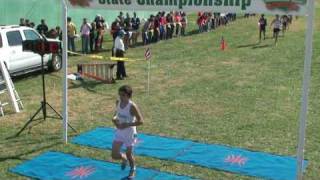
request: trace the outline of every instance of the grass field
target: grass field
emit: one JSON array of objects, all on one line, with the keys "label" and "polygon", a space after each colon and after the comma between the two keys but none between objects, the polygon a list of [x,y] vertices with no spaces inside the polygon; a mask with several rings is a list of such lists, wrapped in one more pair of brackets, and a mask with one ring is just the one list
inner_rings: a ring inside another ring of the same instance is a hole
[{"label": "grass field", "polygon": [[[138,104],[144,115],[145,123],[138,131],[142,132],[200,141],[198,142],[221,144],[277,154],[294,156],[296,152],[300,105],[304,55],[305,19],[301,17],[294,21],[286,35],[280,39],[279,44],[275,47],[271,38],[257,45],[257,22],[258,16],[247,19],[239,18],[236,22],[212,32],[187,36],[150,45],[152,53],[151,86],[150,96],[146,95],[147,62],[126,63],[129,79],[112,84],[104,84],[86,79],[84,83],[77,82],[69,83],[69,121],[78,131],[83,132],[99,126],[112,126],[110,119],[113,113],[118,88],[125,83],[133,86],[134,90],[133,100]],[[45,151],[52,150],[70,153],[80,156],[103,160],[110,160],[110,151],[105,151],[83,147],[72,144],[65,145],[62,141],[62,123],[57,120],[49,119],[45,122],[33,128],[30,133],[7,141],[6,137],[13,135],[40,106],[41,96],[41,78],[40,73],[36,73],[15,80],[15,85],[26,107],[22,113],[16,114],[7,111],[7,115],[0,119],[0,179],[24,179],[26,178],[9,173],[8,169]],[[308,116],[305,156],[310,162],[305,175],[305,179],[315,180],[320,178],[320,125],[319,121],[320,97],[319,89],[320,85],[320,11],[317,7],[316,28],[314,39],[314,56],[312,66],[312,77]],[[147,167],[203,179],[229,180],[234,179],[255,179],[250,177],[184,164],[138,156],[137,161],[139,166]],[[61,78],[63,72],[47,74],[46,79],[47,86],[48,102],[57,109],[61,111],[62,95]],[[76,63],[93,61],[87,58],[72,56],[69,63],[69,72],[76,72]],[[138,47],[130,50],[125,56],[135,58],[142,58],[146,47]],[[225,36],[228,46],[227,51],[219,51],[220,36]],[[190,32],[195,29],[195,16],[189,16]],[[104,45],[105,49],[110,49],[112,41],[108,40]],[[268,28],[268,37],[271,37],[271,32]],[[70,132],[70,138],[76,134]],[[272,17],[268,17],[269,24]]]}]

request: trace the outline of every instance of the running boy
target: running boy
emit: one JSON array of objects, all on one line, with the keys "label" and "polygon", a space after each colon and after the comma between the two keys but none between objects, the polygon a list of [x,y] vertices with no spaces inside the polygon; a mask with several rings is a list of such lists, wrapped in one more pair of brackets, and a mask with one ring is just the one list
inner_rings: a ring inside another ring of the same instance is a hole
[{"label": "running boy", "polygon": [[274,25],[273,26],[273,36],[275,39],[275,45],[277,45],[278,38],[281,27],[281,22],[279,16],[280,15],[276,15],[275,19],[271,22],[270,26]]},{"label": "running boy", "polygon": [[258,23],[259,25],[259,42],[261,42],[262,35],[262,33],[264,37],[264,41],[266,37],[265,38],[266,31],[267,21],[264,17],[264,14],[262,14],[260,18]]},{"label": "running boy", "polygon": [[[143,118],[136,104],[131,100],[133,92],[131,86],[125,85],[120,87],[118,91],[119,95],[119,99],[116,103],[116,110],[114,118],[112,120],[116,127],[115,136],[112,147],[112,158],[118,160],[122,160],[121,168],[123,171],[126,167],[128,160],[131,169],[127,178],[132,180],[135,176],[136,169],[134,156],[133,155],[133,148],[135,145],[137,140],[136,138],[137,134],[136,127],[143,124]],[[125,154],[120,152],[122,145],[125,145],[127,149]]]}]

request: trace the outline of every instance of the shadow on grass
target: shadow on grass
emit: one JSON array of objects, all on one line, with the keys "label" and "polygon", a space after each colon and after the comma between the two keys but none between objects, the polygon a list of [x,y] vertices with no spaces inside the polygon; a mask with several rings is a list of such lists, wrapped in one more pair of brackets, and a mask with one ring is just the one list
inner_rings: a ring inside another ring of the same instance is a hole
[{"label": "shadow on grass", "polygon": [[[49,119],[53,120],[62,121],[62,118],[58,116],[55,114],[57,116],[45,116],[48,118],[44,119],[42,115],[42,117],[38,117],[31,120],[32,119],[28,119],[28,121],[26,121],[23,127],[19,127],[19,131],[18,131],[14,134],[5,138],[5,140],[11,140],[15,139],[20,138],[23,132],[27,132],[27,134],[30,134],[33,127],[38,126],[40,124],[45,123],[45,121]],[[73,131],[70,132],[78,133],[77,132],[77,131],[69,122],[68,124],[68,128]],[[40,113],[39,112],[38,116],[41,116],[41,110]],[[2,144],[0,141],[0,145]]]},{"label": "shadow on grass", "polygon": [[198,29],[194,29],[194,30],[188,32],[186,36],[190,36],[194,35],[199,34],[199,30]]},{"label": "shadow on grass", "polygon": [[265,48],[273,46],[269,44],[265,44],[267,45],[261,45],[253,46],[252,49]]},{"label": "shadow on grass", "polygon": [[237,46],[237,48],[241,48],[254,47],[260,44],[258,43],[253,43],[251,44],[241,45]]},{"label": "shadow on grass", "polygon": [[[20,147],[19,149],[20,149],[18,153],[14,155],[0,156],[0,162],[3,162],[9,160],[28,160],[24,158],[21,157],[38,152],[54,147],[63,143],[62,141],[56,142],[54,141],[57,141],[62,138],[61,137],[57,135],[55,135],[52,137],[37,139],[32,139],[28,138],[28,139],[21,137],[21,138],[6,140],[2,141],[0,144],[4,144],[7,149],[15,148]],[[26,150],[26,147],[29,147],[33,145],[37,145],[35,146],[37,147],[31,150]],[[41,143],[46,143],[49,142],[55,142],[48,145],[45,145],[41,146]],[[76,135],[71,135],[74,136]]]},{"label": "shadow on grass", "polygon": [[[38,70],[25,74],[16,75],[12,76],[12,80],[15,82],[17,82],[25,80],[27,78],[34,78],[40,76],[41,76],[42,72],[41,74],[41,70]],[[50,71],[49,70],[45,70],[44,74],[45,76],[50,75],[52,75]],[[56,76],[58,75],[54,75],[52,76]]]},{"label": "shadow on grass", "polygon": [[9,160],[19,160],[23,161],[24,160],[28,160],[26,159],[21,157],[24,156],[38,152],[40,152],[47,149],[51,148],[60,144],[62,144],[62,142],[55,142],[57,143],[53,143],[49,145],[48,145],[38,148],[24,152],[14,155],[8,156],[0,157],[0,162],[3,162]]},{"label": "shadow on grass", "polygon": [[103,84],[104,84],[104,83],[96,81],[86,80],[78,80],[77,82],[73,81],[69,84],[71,84],[68,89],[72,89],[83,88],[92,93],[99,93],[95,90],[94,90],[96,86]]},{"label": "shadow on grass", "polygon": [[272,37],[268,37],[264,38],[267,40],[268,39],[274,39],[274,37],[270,36]]},{"label": "shadow on grass", "polygon": [[[0,156],[0,162],[3,162],[9,160],[19,160],[23,161],[28,159],[22,157],[28,155],[46,150],[56,146],[59,145],[63,144],[62,140],[60,141],[58,140],[62,138],[60,137],[62,136],[54,134],[56,135],[52,135],[52,137],[45,138],[34,140],[35,139],[30,139],[20,138],[7,140],[0,142],[0,145],[4,144],[7,149],[8,149],[20,147],[19,149],[20,149],[18,153],[14,155]],[[29,147],[33,145],[37,145],[35,146],[37,147],[31,150],[27,150],[24,148]],[[55,142],[48,145],[45,145],[41,146],[41,143],[46,143],[49,142]],[[70,133],[69,138],[75,137],[78,134],[71,134]]]}]

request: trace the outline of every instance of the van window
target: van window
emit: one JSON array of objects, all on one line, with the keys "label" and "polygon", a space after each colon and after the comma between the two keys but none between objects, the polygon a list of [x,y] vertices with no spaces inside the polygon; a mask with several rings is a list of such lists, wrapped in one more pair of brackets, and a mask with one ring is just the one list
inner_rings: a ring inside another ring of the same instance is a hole
[{"label": "van window", "polygon": [[9,46],[15,46],[22,45],[22,39],[21,35],[19,31],[11,31],[6,33],[8,41]]},{"label": "van window", "polygon": [[25,36],[26,40],[36,40],[40,39],[40,36],[32,30],[25,30],[23,31]]}]

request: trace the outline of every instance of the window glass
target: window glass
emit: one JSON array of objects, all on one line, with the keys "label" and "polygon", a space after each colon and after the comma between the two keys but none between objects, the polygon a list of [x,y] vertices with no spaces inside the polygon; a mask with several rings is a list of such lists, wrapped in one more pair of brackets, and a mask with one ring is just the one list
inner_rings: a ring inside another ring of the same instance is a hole
[{"label": "window glass", "polygon": [[26,40],[35,40],[40,39],[39,35],[32,30],[25,30],[23,31],[26,38]]},{"label": "window glass", "polygon": [[15,46],[22,45],[22,39],[21,35],[19,31],[11,31],[6,33],[8,41],[9,46]]}]

